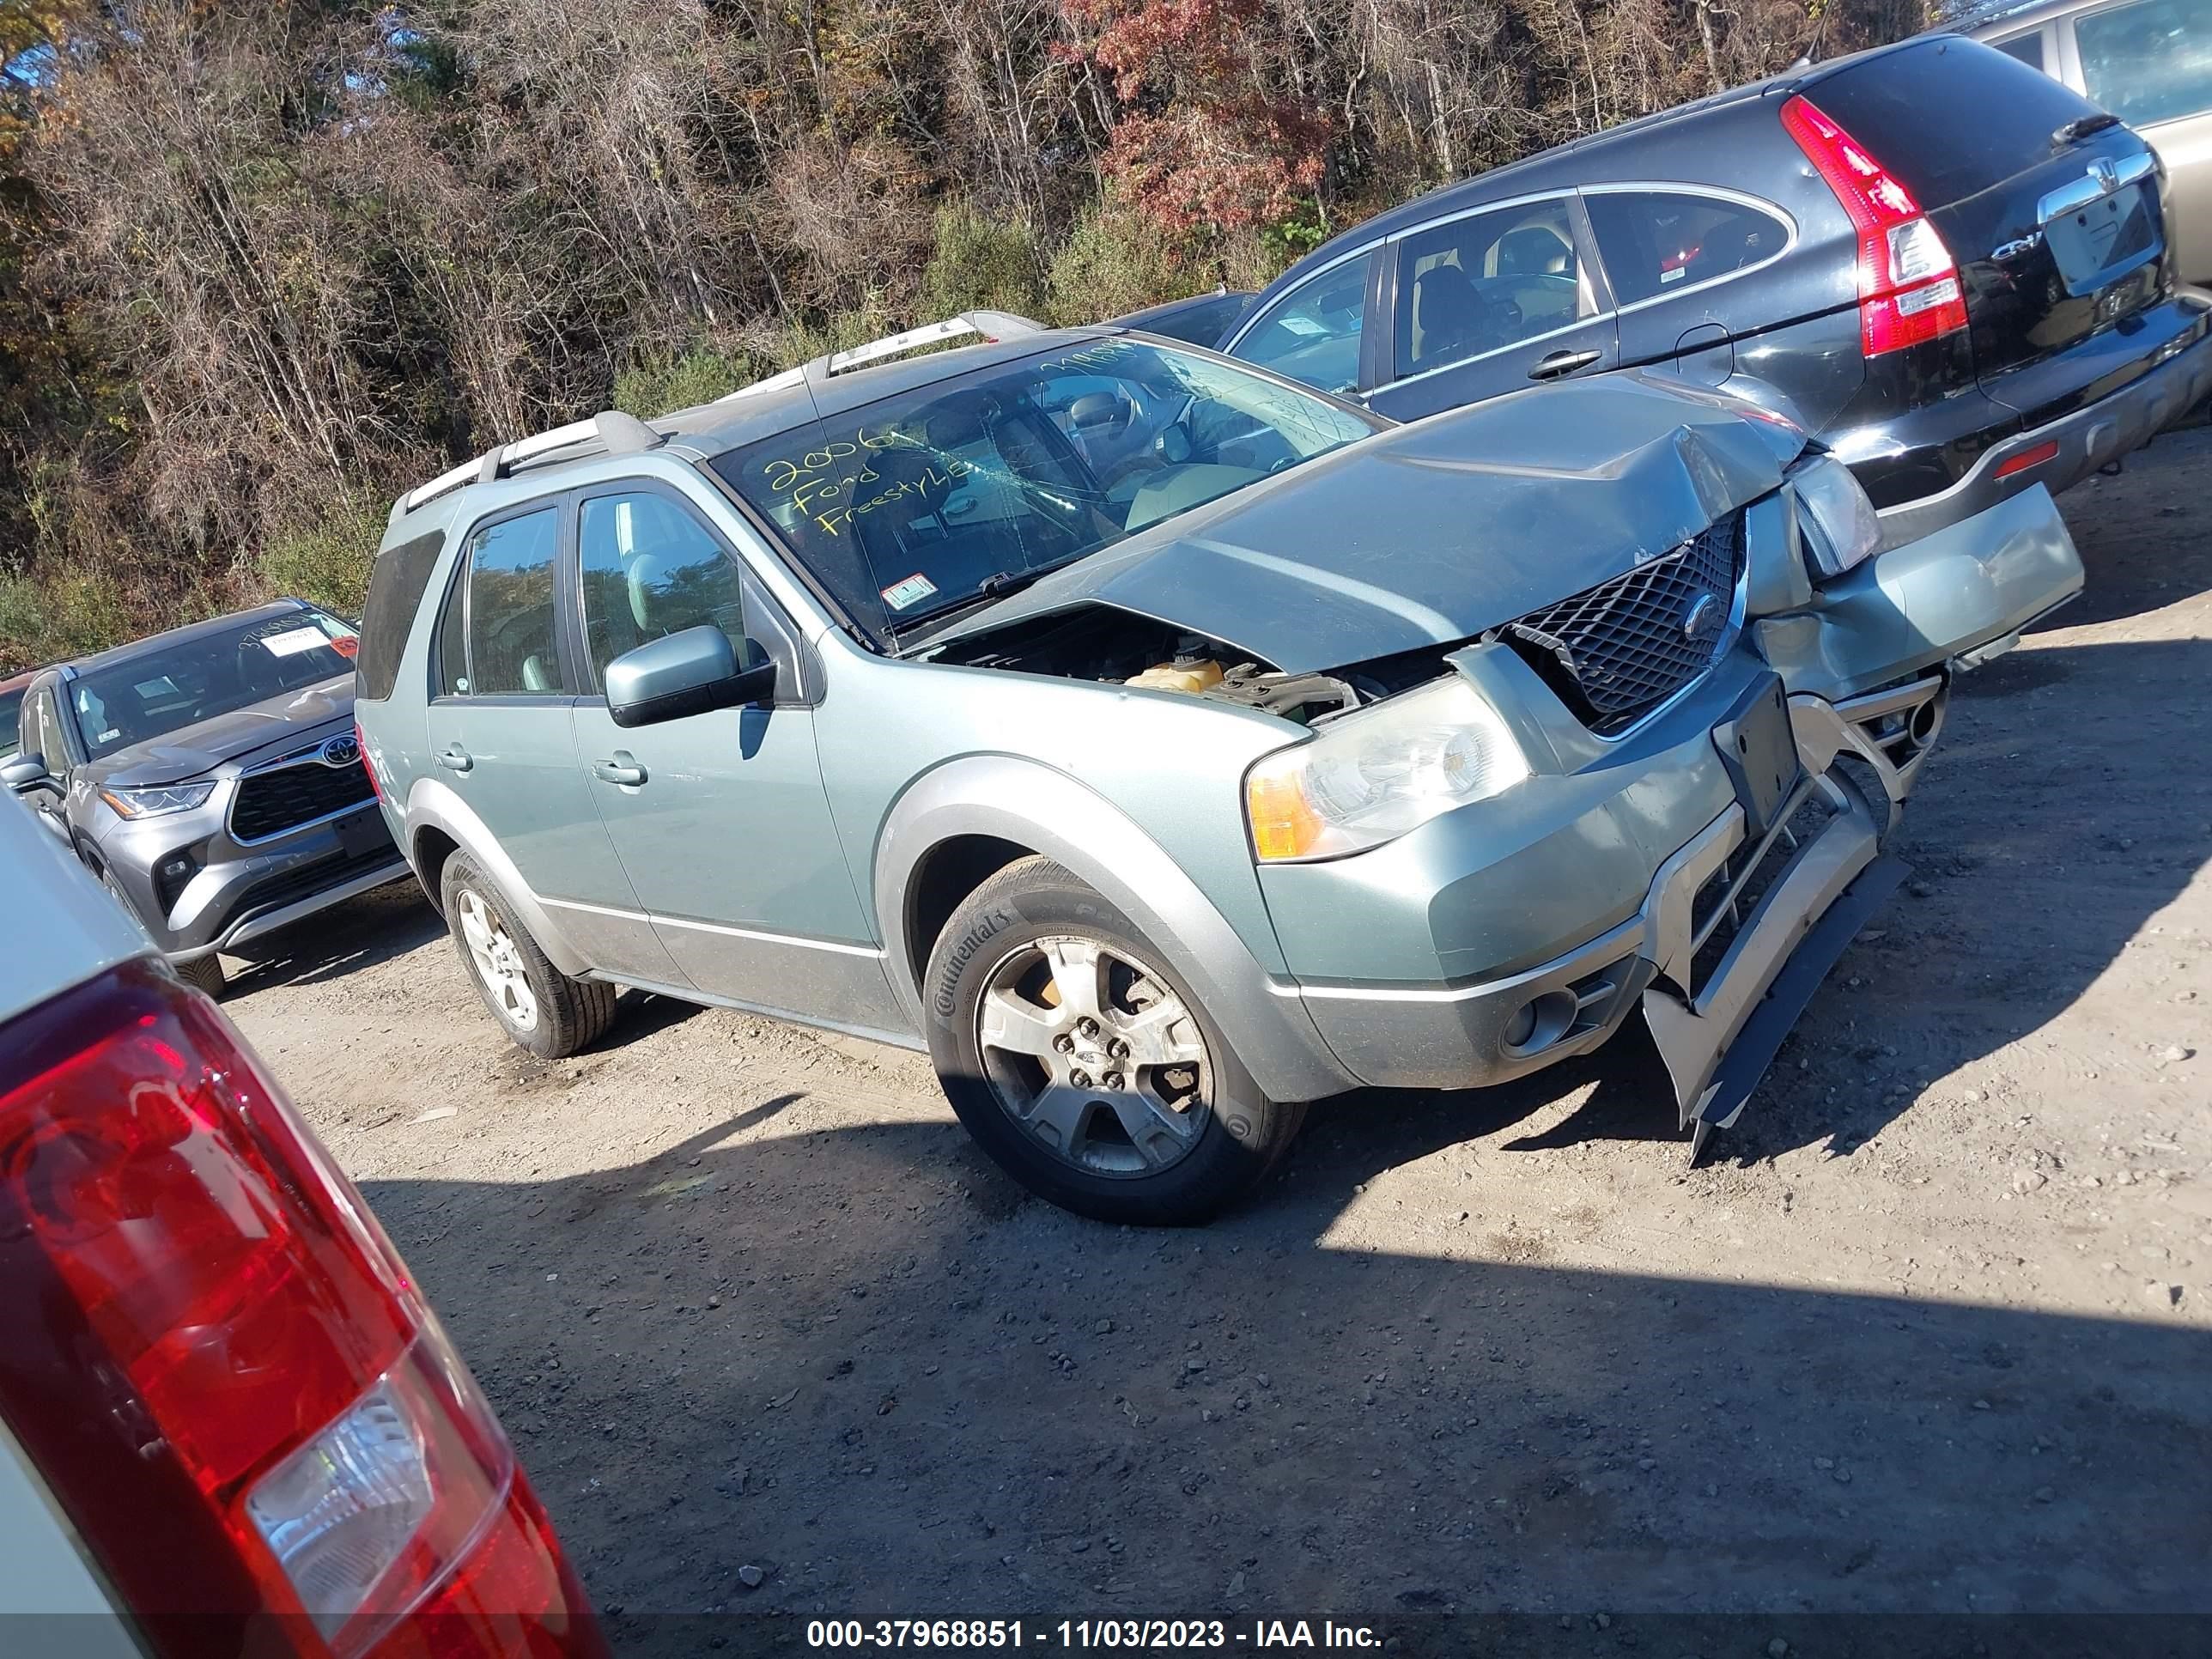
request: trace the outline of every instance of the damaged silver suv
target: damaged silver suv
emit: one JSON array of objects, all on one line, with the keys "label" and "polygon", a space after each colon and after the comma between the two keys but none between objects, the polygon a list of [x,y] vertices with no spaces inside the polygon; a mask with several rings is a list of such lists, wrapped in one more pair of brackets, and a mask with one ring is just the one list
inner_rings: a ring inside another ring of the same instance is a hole
[{"label": "damaged silver suv", "polygon": [[362,628],[357,712],[388,821],[503,1028],[536,1054],[566,1054],[603,1033],[620,983],[927,1048],[961,1121],[1018,1181],[1069,1209],[1121,1222],[1188,1223],[1216,1212],[1282,1156],[1309,1102],[1370,1085],[1466,1089],[1593,1049],[1641,1012],[1696,1139],[1732,1121],[1821,975],[1902,872],[1881,848],[1942,724],[1950,679],[2080,589],[2081,563],[2040,488],[1888,553],[1864,493],[1785,419],[1727,396],[1631,374],[1543,388],[1404,426],[1208,353],[1116,328],[1057,332],[975,313],[831,358],[649,424],[614,413],[495,451],[396,503]]}]

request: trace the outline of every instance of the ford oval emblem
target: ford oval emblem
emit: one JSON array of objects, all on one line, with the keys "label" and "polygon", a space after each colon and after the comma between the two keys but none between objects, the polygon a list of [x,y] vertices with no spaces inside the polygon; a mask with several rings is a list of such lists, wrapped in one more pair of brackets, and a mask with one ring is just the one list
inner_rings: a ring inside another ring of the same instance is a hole
[{"label": "ford oval emblem", "polygon": [[357,738],[351,734],[343,734],[330,738],[319,748],[319,757],[323,763],[337,769],[356,764],[362,757]]},{"label": "ford oval emblem", "polygon": [[1723,621],[1723,612],[1719,600],[1713,594],[1706,593],[1697,598],[1685,612],[1682,626],[1684,637],[1693,645],[1709,644],[1718,636]]}]

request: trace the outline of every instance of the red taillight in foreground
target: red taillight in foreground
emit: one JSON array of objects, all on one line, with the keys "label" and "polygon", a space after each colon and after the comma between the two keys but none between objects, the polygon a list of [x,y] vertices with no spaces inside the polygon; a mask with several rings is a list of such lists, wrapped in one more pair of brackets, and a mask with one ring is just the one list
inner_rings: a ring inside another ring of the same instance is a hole
[{"label": "red taillight in foreground", "polygon": [[1868,151],[1807,98],[1793,95],[1779,112],[1783,125],[1841,203],[1857,232],[1857,280],[1863,352],[1871,357],[1967,328],[1969,321],[1954,258],[1905,185],[1885,170]]},{"label": "red taillight in foreground", "polygon": [[356,1194],[214,1006],[143,963],[117,969],[11,1024],[0,1086],[0,1409],[158,1650],[222,1648],[216,1632],[276,1618],[296,1651],[339,1659],[603,1653],[596,1626],[496,1420]]}]

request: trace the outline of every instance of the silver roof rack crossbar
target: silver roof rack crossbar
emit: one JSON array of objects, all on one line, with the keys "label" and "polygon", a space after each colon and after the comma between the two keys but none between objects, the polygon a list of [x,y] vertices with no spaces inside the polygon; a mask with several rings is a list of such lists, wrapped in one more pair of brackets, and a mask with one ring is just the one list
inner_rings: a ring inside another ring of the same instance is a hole
[{"label": "silver roof rack crossbar", "polygon": [[949,319],[906,331],[843,351],[833,353],[821,362],[824,377],[839,374],[912,349],[972,335],[985,343],[1042,331],[1042,325],[1027,318],[1006,312],[978,309],[962,313]]},{"label": "silver roof rack crossbar", "polygon": [[558,450],[589,444],[595,453],[612,454],[638,453],[655,447],[664,440],[646,423],[624,412],[611,410],[490,450],[478,459],[459,465],[412,490],[400,499],[400,512],[410,512],[431,501],[471,483],[495,482],[524,463]]},{"label": "silver roof rack crossbar", "polygon": [[1018,314],[993,310],[973,310],[948,319],[921,326],[817,358],[757,381],[713,400],[714,405],[726,404],[765,393],[804,385],[811,378],[828,379],[914,349],[970,336],[985,343],[1043,331],[1043,325]]}]

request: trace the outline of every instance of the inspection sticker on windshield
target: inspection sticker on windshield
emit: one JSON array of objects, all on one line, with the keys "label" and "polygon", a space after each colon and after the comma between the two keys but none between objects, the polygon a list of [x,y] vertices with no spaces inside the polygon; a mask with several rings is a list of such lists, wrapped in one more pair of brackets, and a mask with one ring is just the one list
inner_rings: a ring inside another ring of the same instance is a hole
[{"label": "inspection sticker on windshield", "polygon": [[319,629],[303,627],[266,636],[259,643],[273,655],[281,658],[330,645],[330,640]]},{"label": "inspection sticker on windshield", "polygon": [[881,590],[881,596],[893,609],[902,611],[937,592],[935,586],[923,574],[916,573]]}]

